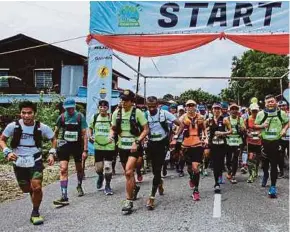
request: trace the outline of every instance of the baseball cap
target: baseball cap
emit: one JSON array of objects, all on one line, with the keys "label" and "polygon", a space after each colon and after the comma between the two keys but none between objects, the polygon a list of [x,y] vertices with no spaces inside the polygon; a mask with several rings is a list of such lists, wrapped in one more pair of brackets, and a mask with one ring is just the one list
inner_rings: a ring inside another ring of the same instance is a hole
[{"label": "baseball cap", "polygon": [[222,107],[220,103],[214,103],[212,106],[212,108],[220,108],[221,110]]},{"label": "baseball cap", "polygon": [[177,104],[171,104],[170,107],[172,109],[177,109]]},{"label": "baseball cap", "polygon": [[232,108],[236,108],[240,109],[240,107],[235,103],[234,103],[229,106],[230,111]]},{"label": "baseball cap", "polygon": [[228,105],[229,106],[227,102],[222,102],[221,104],[221,108],[224,109],[228,109]]},{"label": "baseball cap", "polygon": [[162,107],[161,105],[161,109],[167,111],[169,111],[169,107],[167,105],[163,105]]},{"label": "baseball cap", "polygon": [[108,107],[109,106],[109,102],[105,100],[100,100],[98,105],[101,106],[107,106]]},{"label": "baseball cap", "polygon": [[251,112],[253,110],[259,110],[259,105],[255,103],[252,103],[249,108],[250,108]]},{"label": "baseball cap", "polygon": [[135,95],[131,90],[127,89],[123,91],[120,96],[121,99],[126,101],[127,100],[134,100],[135,96]]},{"label": "baseball cap", "polygon": [[184,109],[183,105],[179,105],[177,108],[178,111],[183,110],[184,110]]},{"label": "baseball cap", "polygon": [[285,101],[282,100],[278,102],[278,106],[287,105],[286,101]]},{"label": "baseball cap", "polygon": [[196,102],[193,100],[189,100],[185,103],[187,104],[185,105],[192,104],[196,105]]},{"label": "baseball cap", "polygon": [[68,98],[64,101],[63,106],[65,109],[70,108],[75,108],[76,107],[76,103],[74,99]]}]

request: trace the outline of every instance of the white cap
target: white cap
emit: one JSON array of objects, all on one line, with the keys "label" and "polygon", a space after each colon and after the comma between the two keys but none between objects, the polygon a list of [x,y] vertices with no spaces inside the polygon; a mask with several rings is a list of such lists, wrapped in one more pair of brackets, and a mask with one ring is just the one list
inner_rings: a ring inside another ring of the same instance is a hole
[{"label": "white cap", "polygon": [[178,112],[180,110],[184,110],[184,106],[183,105],[179,105],[177,108]]},{"label": "white cap", "polygon": [[259,110],[259,105],[255,103],[252,103],[249,108],[250,108],[251,112],[253,110]]}]

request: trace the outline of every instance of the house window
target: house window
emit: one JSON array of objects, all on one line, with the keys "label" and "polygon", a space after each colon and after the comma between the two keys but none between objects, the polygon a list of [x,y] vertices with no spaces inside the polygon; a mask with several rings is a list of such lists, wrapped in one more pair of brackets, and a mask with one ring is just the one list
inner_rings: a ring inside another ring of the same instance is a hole
[{"label": "house window", "polygon": [[5,88],[9,87],[9,85],[8,78],[2,78],[9,75],[9,69],[0,69],[0,88]]},{"label": "house window", "polygon": [[54,69],[36,69],[34,70],[35,78],[35,87],[39,89],[43,89],[50,88],[53,86],[52,75],[52,70]]}]

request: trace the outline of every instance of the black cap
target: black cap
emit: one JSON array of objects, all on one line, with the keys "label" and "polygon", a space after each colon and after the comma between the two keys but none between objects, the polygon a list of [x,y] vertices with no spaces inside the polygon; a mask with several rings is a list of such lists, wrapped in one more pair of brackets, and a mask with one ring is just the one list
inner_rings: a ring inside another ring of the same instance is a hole
[{"label": "black cap", "polygon": [[123,100],[132,100],[130,101],[134,100],[135,96],[135,94],[130,90],[127,89],[122,92],[124,93],[121,93],[120,98]]},{"label": "black cap", "polygon": [[101,106],[105,106],[109,107],[109,102],[105,100],[100,100],[98,105]]}]

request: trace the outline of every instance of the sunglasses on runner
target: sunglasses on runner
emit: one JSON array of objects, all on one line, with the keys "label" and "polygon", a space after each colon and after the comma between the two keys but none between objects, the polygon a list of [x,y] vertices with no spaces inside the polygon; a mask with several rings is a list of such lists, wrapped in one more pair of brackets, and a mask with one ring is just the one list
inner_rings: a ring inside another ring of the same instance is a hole
[{"label": "sunglasses on runner", "polygon": [[185,106],[189,107],[195,107],[197,105],[193,104],[189,104]]}]

